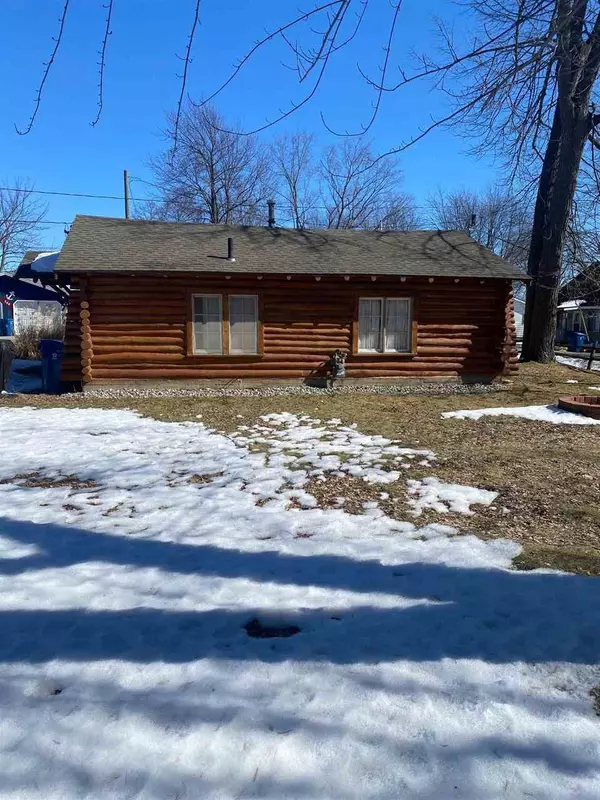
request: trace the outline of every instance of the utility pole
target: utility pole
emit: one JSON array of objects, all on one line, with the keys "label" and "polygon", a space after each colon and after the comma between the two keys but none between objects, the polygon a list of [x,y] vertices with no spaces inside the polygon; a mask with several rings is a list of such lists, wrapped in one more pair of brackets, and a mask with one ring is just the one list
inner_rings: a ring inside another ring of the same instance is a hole
[{"label": "utility pole", "polygon": [[129,219],[130,214],[129,213],[129,189],[128,170],[125,169],[123,173],[124,189],[124,202],[125,218]]}]

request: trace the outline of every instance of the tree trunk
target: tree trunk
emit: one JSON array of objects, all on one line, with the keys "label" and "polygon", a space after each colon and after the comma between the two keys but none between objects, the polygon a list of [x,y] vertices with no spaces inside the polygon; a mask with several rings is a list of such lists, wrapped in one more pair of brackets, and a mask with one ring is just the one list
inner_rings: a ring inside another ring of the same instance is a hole
[{"label": "tree trunk", "polygon": [[555,110],[552,126],[543,162],[536,200],[528,258],[528,273],[532,279],[527,288],[525,309],[522,354],[522,361],[537,360],[531,347],[531,327],[536,293],[537,279],[544,241],[546,218],[557,169],[561,135],[561,118],[559,108],[557,103]]},{"label": "tree trunk", "polygon": [[536,251],[530,264],[534,270],[534,293],[531,307],[528,334],[527,349],[524,353],[524,359],[546,363],[554,360],[554,352],[556,332],[557,302],[565,237],[576,187],[581,158],[589,130],[589,119],[580,117],[574,119],[571,125],[563,125],[559,150],[555,166],[555,175],[552,182],[540,239],[535,227],[532,236],[532,251],[535,239]]}]

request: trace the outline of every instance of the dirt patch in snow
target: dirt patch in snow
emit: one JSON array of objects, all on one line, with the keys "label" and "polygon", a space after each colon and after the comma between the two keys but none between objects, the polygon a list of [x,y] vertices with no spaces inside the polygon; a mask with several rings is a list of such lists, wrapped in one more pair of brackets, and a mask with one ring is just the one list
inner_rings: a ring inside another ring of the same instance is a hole
[{"label": "dirt patch in snow", "polygon": [[189,477],[188,482],[192,484],[202,485],[212,483],[215,479],[223,476],[223,472],[217,472],[219,473],[205,474],[195,474]]},{"label": "dirt patch in snow", "polygon": [[342,508],[345,512],[353,514],[364,514],[364,502],[376,502],[381,496],[381,486],[366,481],[361,478],[355,478],[351,476],[340,477],[334,476],[327,476],[325,480],[314,478],[309,481],[305,488],[307,492],[314,496],[317,501],[317,506],[324,509],[338,509]]},{"label": "dirt patch in snow", "polygon": [[97,482],[89,480],[82,480],[75,476],[71,475],[58,478],[50,478],[34,471],[33,473],[19,474],[0,480],[0,485],[15,484],[27,488],[70,488],[76,490],[80,490],[93,489],[97,488]]}]

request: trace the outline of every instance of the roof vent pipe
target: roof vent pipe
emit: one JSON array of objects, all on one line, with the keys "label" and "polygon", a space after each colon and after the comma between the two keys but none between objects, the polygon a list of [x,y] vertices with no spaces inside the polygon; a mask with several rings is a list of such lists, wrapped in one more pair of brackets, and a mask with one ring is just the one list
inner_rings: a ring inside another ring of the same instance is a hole
[{"label": "roof vent pipe", "polygon": [[268,226],[271,228],[276,225],[275,214],[275,202],[276,201],[272,200],[267,201],[268,209]]},{"label": "roof vent pipe", "polygon": [[230,263],[235,261],[234,252],[234,243],[232,237],[228,237],[227,242],[227,259]]}]

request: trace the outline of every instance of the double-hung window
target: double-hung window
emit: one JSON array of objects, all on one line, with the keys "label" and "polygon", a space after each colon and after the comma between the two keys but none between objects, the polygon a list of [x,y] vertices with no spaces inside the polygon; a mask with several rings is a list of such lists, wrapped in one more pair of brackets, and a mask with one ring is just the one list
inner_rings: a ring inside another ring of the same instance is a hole
[{"label": "double-hung window", "polygon": [[408,298],[365,297],[359,299],[358,324],[358,353],[406,353],[411,352],[412,334],[412,299]]},{"label": "double-hung window", "polygon": [[193,354],[198,355],[254,355],[259,352],[258,331],[258,296],[235,294],[228,295],[214,294],[193,294],[192,302]]}]

